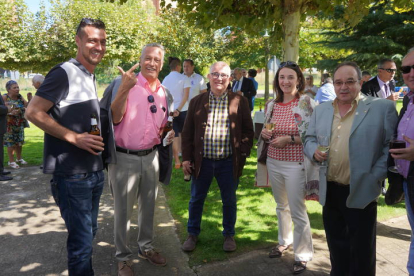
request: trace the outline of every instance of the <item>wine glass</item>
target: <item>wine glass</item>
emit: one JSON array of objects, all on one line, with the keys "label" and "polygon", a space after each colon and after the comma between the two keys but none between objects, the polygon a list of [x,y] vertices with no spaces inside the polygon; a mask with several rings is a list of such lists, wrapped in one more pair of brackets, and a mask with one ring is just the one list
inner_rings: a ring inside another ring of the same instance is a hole
[{"label": "wine glass", "polygon": [[[404,140],[398,139],[398,134],[397,136],[396,134],[392,136],[389,143],[389,147],[390,149],[394,149],[405,148],[406,147],[406,143]],[[392,166],[388,168],[389,171],[394,173],[398,173],[398,167],[400,167],[396,164],[395,166]]]},{"label": "wine glass", "polygon": [[[329,149],[329,138],[328,136],[318,135],[317,138],[318,146],[318,150],[323,153],[328,153]],[[321,166],[327,166],[327,164],[326,160],[325,160],[320,163]]]},{"label": "wine glass", "polygon": [[[265,126],[266,129],[271,132],[274,130],[275,124],[270,122],[268,123],[266,123]],[[271,138],[268,140],[265,141],[268,143],[270,143]]]}]

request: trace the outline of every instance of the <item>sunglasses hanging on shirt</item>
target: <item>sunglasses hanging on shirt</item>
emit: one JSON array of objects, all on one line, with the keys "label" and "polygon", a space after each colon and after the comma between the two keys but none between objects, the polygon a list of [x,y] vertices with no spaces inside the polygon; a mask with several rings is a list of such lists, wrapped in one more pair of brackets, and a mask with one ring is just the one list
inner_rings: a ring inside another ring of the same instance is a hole
[{"label": "sunglasses hanging on shirt", "polygon": [[[155,113],[157,112],[157,108],[155,104],[152,104],[150,107],[150,109],[151,113]],[[154,99],[153,95],[149,95],[148,98],[147,97],[149,103],[154,103]]]}]

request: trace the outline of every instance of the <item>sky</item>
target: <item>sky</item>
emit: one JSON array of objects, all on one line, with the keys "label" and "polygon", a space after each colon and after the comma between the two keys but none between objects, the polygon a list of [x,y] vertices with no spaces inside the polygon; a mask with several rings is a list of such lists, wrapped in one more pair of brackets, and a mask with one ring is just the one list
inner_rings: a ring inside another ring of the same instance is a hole
[{"label": "sky", "polygon": [[[24,0],[25,3],[28,7],[31,12],[36,13],[39,9],[40,3],[42,0]],[[43,0],[43,3],[45,4],[46,8],[50,7],[50,4],[48,0]]]}]

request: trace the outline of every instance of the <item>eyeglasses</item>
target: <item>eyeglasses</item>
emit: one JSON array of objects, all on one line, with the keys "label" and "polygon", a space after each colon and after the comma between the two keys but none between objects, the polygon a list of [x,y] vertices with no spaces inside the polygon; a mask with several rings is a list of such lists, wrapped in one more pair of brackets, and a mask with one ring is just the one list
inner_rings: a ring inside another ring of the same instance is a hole
[{"label": "eyeglasses", "polygon": [[310,80],[309,76],[308,78],[307,76],[306,80]]},{"label": "eyeglasses", "polygon": [[414,70],[414,65],[410,65],[412,66],[401,66],[401,71],[403,74],[407,74],[410,73],[410,72],[413,67]]},{"label": "eyeglasses", "polygon": [[335,80],[334,85],[338,87],[342,87],[345,83],[345,86],[349,87],[350,86],[359,81],[353,80],[348,80],[344,82],[340,81],[336,81]]},{"label": "eyeglasses", "polygon": [[282,68],[286,66],[296,67],[298,66],[295,62],[289,61],[285,61],[287,62],[282,62],[279,67]]},{"label": "eyeglasses", "polygon": [[[157,112],[157,108],[155,104],[154,104],[150,106],[150,109],[151,113],[155,113]],[[148,98],[147,97],[149,103],[154,103],[154,99],[153,95],[149,95]]]},{"label": "eyeglasses", "polygon": [[212,75],[213,79],[217,79],[221,76],[222,79],[226,79],[229,78],[229,75],[223,73],[221,74],[217,72],[212,72],[214,73],[209,73]]},{"label": "eyeglasses", "polygon": [[397,71],[397,69],[393,69],[389,68],[389,69],[380,68],[378,69],[384,70],[389,73],[393,73]]}]

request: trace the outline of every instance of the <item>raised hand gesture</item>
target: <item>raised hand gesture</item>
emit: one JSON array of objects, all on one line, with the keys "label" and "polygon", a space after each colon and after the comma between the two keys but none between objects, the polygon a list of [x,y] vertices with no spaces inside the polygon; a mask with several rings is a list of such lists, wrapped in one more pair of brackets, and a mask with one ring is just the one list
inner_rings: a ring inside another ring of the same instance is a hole
[{"label": "raised hand gesture", "polygon": [[121,74],[122,78],[121,82],[120,89],[124,89],[129,91],[132,87],[134,87],[137,81],[136,74],[135,76],[134,70],[139,67],[139,63],[137,63],[128,70],[126,72],[119,66],[117,66],[117,67]]}]

